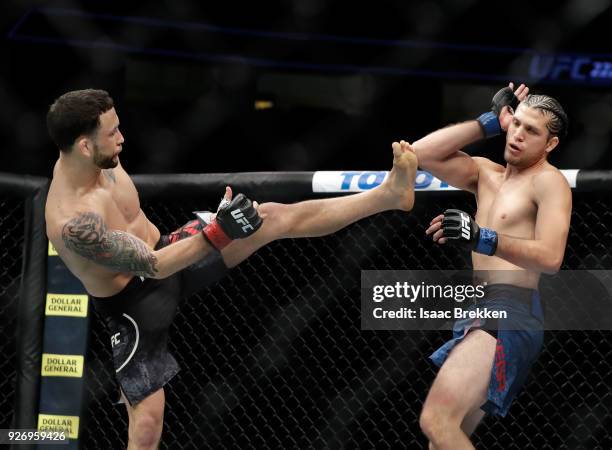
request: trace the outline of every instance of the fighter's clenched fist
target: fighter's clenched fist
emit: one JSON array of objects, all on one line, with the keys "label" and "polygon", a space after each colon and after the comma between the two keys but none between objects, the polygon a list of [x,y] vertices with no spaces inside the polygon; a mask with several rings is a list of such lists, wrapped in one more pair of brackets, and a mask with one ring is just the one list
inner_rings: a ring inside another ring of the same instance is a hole
[{"label": "fighter's clenched fist", "polygon": [[494,254],[497,248],[498,237],[496,232],[488,228],[480,227],[474,219],[467,213],[461,210],[453,209],[447,209],[444,213],[436,217],[431,221],[430,225],[425,234],[432,235],[434,242],[442,244],[448,241],[455,242],[466,245],[473,251],[490,256]]}]

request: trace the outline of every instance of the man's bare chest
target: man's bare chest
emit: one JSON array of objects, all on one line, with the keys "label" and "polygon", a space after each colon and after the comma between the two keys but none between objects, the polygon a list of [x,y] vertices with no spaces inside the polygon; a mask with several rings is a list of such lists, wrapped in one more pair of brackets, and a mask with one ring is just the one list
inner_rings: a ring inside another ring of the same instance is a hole
[{"label": "man's bare chest", "polygon": [[528,180],[492,180],[484,186],[479,186],[477,199],[478,207],[476,218],[479,224],[495,229],[501,232],[512,230],[531,230],[535,227],[537,212],[537,206],[534,200],[533,190]]}]

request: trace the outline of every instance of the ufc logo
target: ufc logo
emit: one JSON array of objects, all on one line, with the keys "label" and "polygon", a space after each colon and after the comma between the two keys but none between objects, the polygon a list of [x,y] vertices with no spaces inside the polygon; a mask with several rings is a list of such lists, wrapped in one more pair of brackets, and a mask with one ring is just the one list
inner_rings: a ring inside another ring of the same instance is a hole
[{"label": "ufc logo", "polygon": [[470,218],[467,214],[463,213],[461,213],[461,236],[465,239],[469,241],[471,239],[470,226]]},{"label": "ufc logo", "polygon": [[120,338],[120,333],[116,333],[111,336],[111,346],[113,347],[121,343]]},{"label": "ufc logo", "polygon": [[241,211],[240,209],[236,209],[231,212],[232,217],[236,220],[236,222],[242,225],[242,229],[245,233],[249,230],[253,230],[254,228],[249,222]]}]

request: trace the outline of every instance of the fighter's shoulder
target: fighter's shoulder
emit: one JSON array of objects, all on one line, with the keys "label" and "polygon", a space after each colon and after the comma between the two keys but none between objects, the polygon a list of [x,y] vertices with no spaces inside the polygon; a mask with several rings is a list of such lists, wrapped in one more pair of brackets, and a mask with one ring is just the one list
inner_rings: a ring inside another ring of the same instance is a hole
[{"label": "fighter's shoulder", "polygon": [[535,188],[553,188],[570,189],[570,186],[566,178],[560,170],[551,165],[548,165],[532,175],[532,182]]},{"label": "fighter's shoulder", "polygon": [[53,242],[60,240],[64,229],[66,226],[77,222],[82,223],[86,221],[93,222],[104,222],[106,213],[104,203],[99,201],[93,195],[83,197],[69,201],[54,202],[54,204],[48,204],[46,214],[47,234],[49,238]]},{"label": "fighter's shoulder", "polygon": [[545,199],[551,197],[571,199],[571,187],[562,172],[553,166],[549,166],[533,174],[531,182],[536,199]]}]

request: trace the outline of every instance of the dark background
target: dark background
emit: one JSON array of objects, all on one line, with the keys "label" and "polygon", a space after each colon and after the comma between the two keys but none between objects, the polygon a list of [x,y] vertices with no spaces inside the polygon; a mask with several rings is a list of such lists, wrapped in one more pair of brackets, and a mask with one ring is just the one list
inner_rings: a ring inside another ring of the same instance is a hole
[{"label": "dark background", "polygon": [[[191,3],[169,0],[161,2],[3,2],[1,7],[0,68],[0,171],[49,176],[57,153],[47,137],[44,120],[49,103],[68,90],[92,87],[108,89],[115,99],[126,141],[121,161],[130,173],[219,172],[278,170],[385,169],[390,164],[390,142],[402,138],[413,140],[447,123],[472,118],[487,109],[491,95],[508,81],[528,81],[533,90],[557,96],[572,120],[567,144],[553,152],[552,161],[562,168],[611,169],[612,81],[573,80],[565,69],[558,78],[530,76],[529,66],[535,55],[612,61],[609,45],[608,32],[612,23],[607,1],[532,2],[528,6],[476,1],[381,1],[364,4],[316,1]],[[462,256],[424,241],[422,217],[432,217],[442,201],[467,210],[474,205],[466,193],[451,197],[432,196],[418,202],[412,215],[382,214],[323,239],[277,242],[260,252],[199,301],[186,302],[172,332],[173,349],[184,369],[169,387],[164,444],[170,448],[229,444],[260,447],[425,446],[418,428],[418,411],[435,373],[424,357],[447,338],[447,333],[362,333],[358,328],[358,269],[403,267],[454,268],[470,265]],[[476,434],[480,448],[610,448],[611,393],[609,332],[547,333],[547,346],[507,420],[488,420]],[[127,425],[124,411],[113,406],[108,392],[114,392],[108,342],[100,320],[94,320],[82,430],[85,448],[120,448],[125,442]],[[610,269],[609,195],[576,194],[565,268]],[[0,317],[14,322],[22,251],[22,201],[1,203],[0,238],[4,238],[0,290],[8,299]],[[194,208],[216,204],[217,194],[187,202],[182,191],[175,201],[145,205],[146,214],[167,231],[186,221]],[[4,347],[2,423],[9,423],[15,373],[14,326],[2,327]],[[499,161],[502,142],[498,139],[472,149]],[[254,109],[258,100],[272,101],[273,109]]]},{"label": "dark background", "polygon": [[[529,62],[535,52],[547,52],[555,57],[568,53],[593,54],[609,52],[608,32],[612,17],[606,1],[531,2],[527,7],[475,1],[383,1],[363,3],[310,1],[228,2],[191,2],[181,1],[113,3],[93,0],[81,2],[9,1],[2,4],[0,103],[0,171],[49,176],[58,152],[45,134],[45,112],[55,98],[69,90],[91,87],[107,89],[115,99],[125,141],[122,164],[131,173],[216,172],[294,170],[388,169],[391,141],[404,138],[411,141],[445,124],[474,117],[487,108],[491,95],[508,81],[528,81],[533,91],[551,94],[561,101],[571,118],[570,138],[550,159],[561,168],[611,169],[610,134],[612,127],[612,77],[602,82],[572,81],[566,72],[555,80],[529,78]],[[473,150],[499,161],[501,140],[478,146]],[[273,109],[255,109],[257,100],[273,101]],[[612,60],[601,54],[594,59]]]}]

